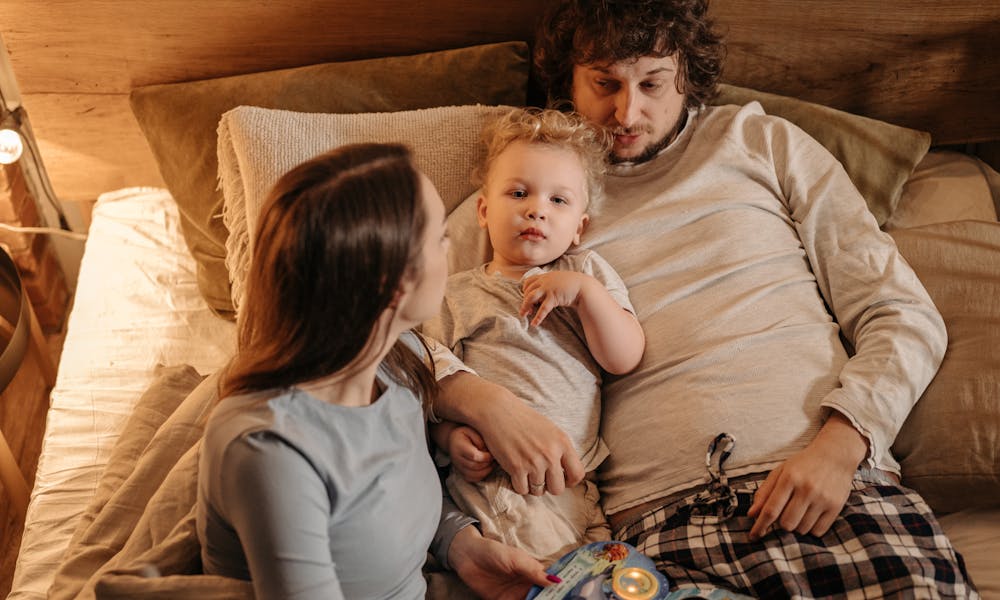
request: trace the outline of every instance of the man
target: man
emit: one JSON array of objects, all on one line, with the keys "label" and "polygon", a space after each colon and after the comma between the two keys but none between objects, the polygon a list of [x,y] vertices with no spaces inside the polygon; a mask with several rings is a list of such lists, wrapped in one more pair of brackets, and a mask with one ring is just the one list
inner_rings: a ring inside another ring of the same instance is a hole
[{"label": "man", "polygon": [[[553,104],[569,99],[576,110],[615,135],[605,208],[594,219],[581,244],[599,252],[623,275],[648,341],[640,368],[605,385],[602,432],[611,452],[601,471],[601,490],[615,538],[631,542],[653,558],[673,583],[684,586],[719,586],[758,596],[839,596],[864,588],[868,596],[975,596],[960,561],[920,496],[897,485],[899,468],[888,449],[907,414],[937,370],[947,343],[943,322],[917,278],[879,227],[841,166],[824,148],[786,120],[765,115],[758,104],[705,108],[721,72],[722,44],[711,28],[705,0],[630,1],[566,0],[555,4],[540,24],[534,59]],[[579,481],[580,463],[563,435],[509,392],[465,372],[445,378],[437,414],[475,426],[519,493],[544,482],[550,494]]]}]

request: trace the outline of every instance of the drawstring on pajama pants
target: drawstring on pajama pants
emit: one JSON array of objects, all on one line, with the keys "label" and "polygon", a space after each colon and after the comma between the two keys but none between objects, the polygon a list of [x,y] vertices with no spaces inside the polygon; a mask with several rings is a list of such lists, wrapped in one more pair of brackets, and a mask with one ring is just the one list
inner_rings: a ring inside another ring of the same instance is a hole
[{"label": "drawstring on pajama pants", "polygon": [[731,454],[735,445],[735,439],[727,433],[720,433],[710,442],[706,455],[706,466],[710,479],[706,489],[686,501],[685,505],[678,508],[678,513],[687,514],[691,522],[706,524],[724,522],[735,513],[738,504],[736,494],[729,484],[723,465]]}]

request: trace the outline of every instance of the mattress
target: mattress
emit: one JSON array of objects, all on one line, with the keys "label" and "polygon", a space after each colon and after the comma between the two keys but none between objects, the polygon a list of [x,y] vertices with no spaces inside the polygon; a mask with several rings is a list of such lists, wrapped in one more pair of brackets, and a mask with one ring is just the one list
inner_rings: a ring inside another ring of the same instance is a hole
[{"label": "mattress", "polygon": [[82,512],[90,500],[116,440],[136,400],[150,384],[156,365],[190,364],[204,374],[217,370],[233,353],[236,326],[214,314],[203,301],[196,283],[196,267],[180,232],[177,207],[165,189],[133,188],[103,194],[95,205],[51,403],[39,463],[9,599],[43,598]]},{"label": "mattress", "polygon": [[[9,600],[43,599],[81,516],[94,493],[115,442],[136,401],[152,381],[156,365],[190,364],[204,374],[217,370],[231,357],[235,342],[235,325],[212,314],[197,289],[195,264],[181,234],[176,205],[167,191],[153,188],[133,188],[102,194],[95,206],[47,422],[44,440]],[[932,154],[916,169],[901,198],[897,216],[886,228],[914,227],[960,218],[996,221],[995,196],[1000,198],[1000,177],[969,157]],[[1000,508],[946,515],[940,522],[961,553],[984,598],[1000,598],[1000,576],[995,557],[1000,531]],[[961,200],[959,211],[951,197],[942,201],[940,183],[946,180],[954,197]]]}]

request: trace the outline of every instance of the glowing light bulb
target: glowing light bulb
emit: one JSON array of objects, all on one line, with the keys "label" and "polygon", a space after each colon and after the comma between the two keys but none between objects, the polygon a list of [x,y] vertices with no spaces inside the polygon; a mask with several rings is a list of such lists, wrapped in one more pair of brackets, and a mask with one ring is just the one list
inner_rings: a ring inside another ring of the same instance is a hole
[{"label": "glowing light bulb", "polygon": [[620,567],[612,574],[612,588],[616,595],[624,600],[649,600],[655,597],[659,590],[659,584],[649,571],[637,567]]},{"label": "glowing light bulb", "polygon": [[16,131],[9,129],[2,129],[0,132],[0,164],[11,164],[17,161],[20,157],[23,151],[23,143],[21,137]]}]

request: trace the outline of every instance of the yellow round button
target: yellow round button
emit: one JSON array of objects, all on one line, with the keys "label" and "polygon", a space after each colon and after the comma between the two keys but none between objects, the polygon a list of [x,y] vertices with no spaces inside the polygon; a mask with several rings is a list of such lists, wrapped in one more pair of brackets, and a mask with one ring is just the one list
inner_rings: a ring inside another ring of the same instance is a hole
[{"label": "yellow round button", "polygon": [[650,600],[658,593],[659,583],[652,573],[644,569],[636,567],[620,567],[612,573],[612,590],[623,600]]}]

